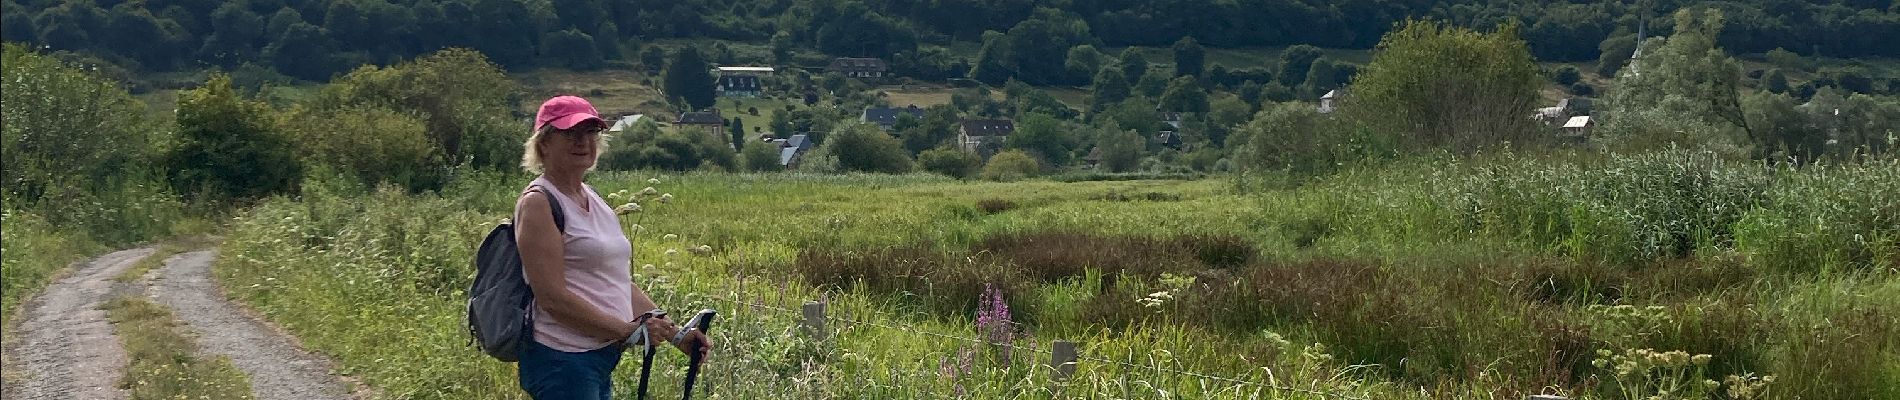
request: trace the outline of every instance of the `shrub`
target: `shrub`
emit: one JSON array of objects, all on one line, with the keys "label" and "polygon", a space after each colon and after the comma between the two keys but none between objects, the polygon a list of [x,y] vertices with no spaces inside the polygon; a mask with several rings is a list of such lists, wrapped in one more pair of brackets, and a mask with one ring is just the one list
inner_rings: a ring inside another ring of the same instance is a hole
[{"label": "shrub", "polygon": [[1042,166],[1032,155],[1020,150],[1008,150],[993,156],[984,167],[982,173],[982,179],[997,181],[1014,181],[1034,177],[1040,174]]},{"label": "shrub", "polygon": [[1552,76],[1552,80],[1559,85],[1571,85],[1577,83],[1581,77],[1580,72],[1577,67],[1570,65],[1566,65],[1553,72]]},{"label": "shrub", "polygon": [[856,171],[890,173],[907,173],[912,167],[912,162],[901,142],[871,125],[865,124],[857,124],[843,128],[826,143],[832,155],[837,157],[839,166],[848,171]]},{"label": "shrub", "polygon": [[977,175],[982,165],[982,161],[980,157],[973,153],[947,146],[926,150],[919,154],[917,159],[918,163],[924,170],[960,179],[966,179]]},{"label": "shrub", "polygon": [[238,97],[229,77],[217,74],[204,87],[181,94],[178,107],[179,146],[168,156],[170,180],[175,189],[208,200],[249,199],[294,191],[301,177],[301,164],[296,160],[294,147],[270,122],[272,111],[267,105]]}]

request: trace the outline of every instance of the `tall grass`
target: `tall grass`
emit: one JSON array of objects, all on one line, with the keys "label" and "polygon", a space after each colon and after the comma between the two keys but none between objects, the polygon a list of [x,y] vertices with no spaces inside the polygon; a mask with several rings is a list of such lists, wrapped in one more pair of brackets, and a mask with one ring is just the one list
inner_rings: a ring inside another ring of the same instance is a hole
[{"label": "tall grass", "polygon": [[[1899,390],[1893,321],[1900,317],[1893,268],[1892,196],[1860,194],[1857,187],[1891,191],[1897,177],[1892,161],[1794,169],[1722,161],[1684,152],[1567,159],[1505,155],[1462,161],[1424,159],[1351,170],[1297,187],[1238,195],[1218,181],[1168,181],[963,183],[922,176],[693,174],[660,176],[659,190],[679,199],[630,216],[645,228],[635,236],[635,279],[670,310],[717,307],[726,313],[706,387],[734,398],[892,397],[1054,398],[1312,396],[1184,375],[1183,371],[1379,397],[1514,398],[1548,392],[1607,398],[1656,395],[1654,382],[1687,385],[1716,380],[1715,394],[1738,387],[1724,378],[1775,375],[1769,393],[1810,398],[1884,398]],[[216,271],[233,292],[380,390],[399,398],[519,398],[511,366],[487,360],[465,344],[460,315],[473,247],[488,228],[508,214],[525,175],[464,176],[440,194],[414,195],[313,181],[299,200],[271,199],[237,220]],[[930,334],[977,337],[978,294],[997,287],[1020,325],[1017,345],[1045,349],[1052,340],[1077,340],[1088,357],[1068,383],[1051,383],[1040,355],[999,359],[995,348]],[[1709,355],[1696,369],[1619,369],[1596,362],[1646,349]],[[823,298],[834,318],[822,342],[798,331],[797,305]],[[604,173],[589,180],[602,194],[648,186],[644,173]],[[655,393],[674,390],[680,372],[661,369]],[[1767,228],[1810,221],[1806,231]],[[680,366],[679,355],[665,351],[660,362]],[[1865,240],[1863,247],[1840,247],[1838,240]]]}]

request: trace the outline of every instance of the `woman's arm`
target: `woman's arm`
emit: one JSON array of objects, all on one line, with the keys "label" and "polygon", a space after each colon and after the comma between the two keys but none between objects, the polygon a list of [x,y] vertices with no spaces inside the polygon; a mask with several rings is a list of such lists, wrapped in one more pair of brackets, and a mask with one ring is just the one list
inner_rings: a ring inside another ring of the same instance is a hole
[{"label": "woman's arm", "polygon": [[[631,321],[621,321],[578,298],[566,286],[563,235],[553,221],[549,198],[539,190],[522,196],[517,205],[520,220],[516,222],[516,239],[536,302],[554,318],[591,336],[605,340],[623,340],[634,331]],[[636,290],[636,304],[644,295]],[[652,309],[635,307],[640,312]]]}]

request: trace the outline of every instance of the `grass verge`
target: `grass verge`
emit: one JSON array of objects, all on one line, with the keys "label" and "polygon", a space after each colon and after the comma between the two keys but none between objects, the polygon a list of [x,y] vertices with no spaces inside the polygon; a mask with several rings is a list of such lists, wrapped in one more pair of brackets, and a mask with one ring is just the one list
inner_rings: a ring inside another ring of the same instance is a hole
[{"label": "grass verge", "polygon": [[179,330],[179,324],[167,309],[148,300],[121,296],[109,302],[104,307],[128,354],[129,364],[120,386],[130,391],[129,399],[253,399],[249,379],[224,357],[204,358],[197,354],[197,346]]}]

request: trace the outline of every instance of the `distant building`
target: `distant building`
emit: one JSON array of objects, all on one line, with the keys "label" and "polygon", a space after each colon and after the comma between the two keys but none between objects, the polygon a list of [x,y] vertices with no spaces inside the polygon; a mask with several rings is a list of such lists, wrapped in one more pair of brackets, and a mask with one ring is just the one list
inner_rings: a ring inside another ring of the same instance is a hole
[{"label": "distant building", "polygon": [[882,78],[889,70],[888,64],[883,60],[876,58],[850,58],[842,57],[834,59],[828,67],[826,71],[837,72],[848,77],[867,79],[875,79]]},{"label": "distant building", "polygon": [[807,135],[803,134],[797,134],[788,139],[772,139],[769,141],[779,147],[779,164],[783,167],[788,168],[792,168],[796,167],[803,154],[815,147],[809,140]]},{"label": "distant building", "polygon": [[682,128],[693,127],[704,129],[716,137],[724,139],[728,139],[724,134],[726,121],[715,108],[714,110],[703,112],[687,112],[680,115],[676,123]]},{"label": "distant building", "polygon": [[723,75],[716,79],[715,90],[720,97],[755,98],[762,94],[762,86],[758,77],[749,75]]},{"label": "distant building", "polygon": [[924,117],[924,109],[911,104],[910,106],[902,108],[892,108],[876,107],[866,108],[861,115],[861,122],[877,124],[881,128],[887,131],[893,130],[895,125],[903,114],[908,114],[920,119]]},{"label": "distant building", "polygon": [[1574,97],[1560,100],[1556,106],[1539,108],[1533,113],[1532,118],[1545,126],[1550,126],[1569,121],[1571,117],[1591,114],[1593,106],[1592,98]]},{"label": "distant building", "polygon": [[1588,138],[1595,125],[1594,120],[1589,116],[1576,116],[1570,118],[1562,127],[1564,131],[1564,135],[1575,138]]},{"label": "distant building", "polygon": [[1330,90],[1321,97],[1318,109],[1319,113],[1330,113],[1336,110],[1339,101],[1343,99],[1344,95],[1341,91],[1343,89]]},{"label": "distant building", "polygon": [[775,68],[767,66],[722,66],[715,69],[722,76],[747,75],[754,76],[769,75],[775,72]]},{"label": "distant building", "polygon": [[1008,135],[1013,133],[1014,125],[1012,121],[1003,119],[964,120],[959,127],[958,140],[959,145],[963,150],[980,154],[986,158],[1001,148]]},{"label": "distant building", "polygon": [[627,114],[629,115],[624,115],[614,121],[609,129],[610,132],[622,132],[636,125],[644,116],[640,114]]}]

